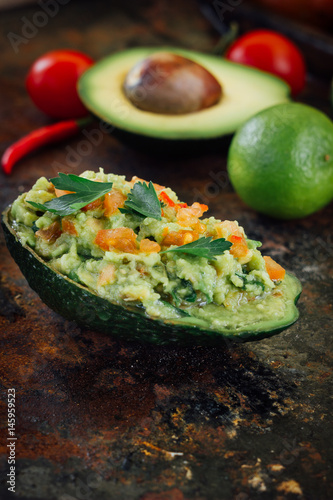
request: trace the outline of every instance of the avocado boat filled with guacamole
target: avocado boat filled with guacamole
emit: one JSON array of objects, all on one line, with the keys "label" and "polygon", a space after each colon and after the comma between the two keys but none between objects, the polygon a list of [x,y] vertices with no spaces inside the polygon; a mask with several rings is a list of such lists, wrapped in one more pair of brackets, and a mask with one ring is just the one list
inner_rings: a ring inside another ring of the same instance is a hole
[{"label": "avocado boat filled with guacamole", "polygon": [[39,179],[30,191],[19,196],[3,215],[3,224],[8,248],[32,287],[47,305],[65,317],[80,324],[124,338],[162,344],[173,342],[210,344],[229,339],[253,340],[280,332],[296,321],[298,314],[295,304],[301,290],[300,282],[269,257],[263,257],[258,249],[260,243],[247,238],[242,227],[235,221],[223,221],[202,215],[209,209],[206,205],[194,203],[190,206],[178,200],[177,195],[169,188],[134,177],[130,182],[122,176],[86,171],[79,176],[62,174],[50,181],[43,177]]}]

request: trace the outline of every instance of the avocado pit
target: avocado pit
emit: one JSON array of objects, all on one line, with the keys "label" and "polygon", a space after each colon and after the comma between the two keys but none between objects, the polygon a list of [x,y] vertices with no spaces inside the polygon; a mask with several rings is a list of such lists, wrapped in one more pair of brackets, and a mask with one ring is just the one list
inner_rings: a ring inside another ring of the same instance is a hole
[{"label": "avocado pit", "polygon": [[167,114],[184,114],[196,112],[214,106],[222,97],[222,87],[215,77],[202,66],[195,62],[182,56],[166,52],[158,52],[138,62],[127,74],[123,85],[123,89],[126,96],[133,105],[140,109],[154,113]]}]

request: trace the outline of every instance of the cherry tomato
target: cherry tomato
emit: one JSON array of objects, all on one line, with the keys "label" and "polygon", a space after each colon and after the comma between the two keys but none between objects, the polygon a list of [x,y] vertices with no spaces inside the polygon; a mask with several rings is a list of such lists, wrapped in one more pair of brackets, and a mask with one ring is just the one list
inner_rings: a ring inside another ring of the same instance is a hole
[{"label": "cherry tomato", "polygon": [[79,98],[76,88],[77,81],[81,74],[91,66],[95,62],[90,57],[80,52],[72,50],[54,50],[43,55],[34,62],[28,73],[26,80],[26,88],[31,98],[38,108],[51,117],[63,119],[72,118],[81,118],[87,115],[87,110],[82,103]]},{"label": "cherry tomato", "polygon": [[306,72],[304,59],[301,53],[294,43],[284,36],[276,32],[262,29],[249,32],[237,39],[226,51],[226,58],[232,61],[242,64],[255,67],[273,74],[281,78],[287,82],[291,88],[291,92],[294,96],[301,91],[305,84],[305,78]]}]

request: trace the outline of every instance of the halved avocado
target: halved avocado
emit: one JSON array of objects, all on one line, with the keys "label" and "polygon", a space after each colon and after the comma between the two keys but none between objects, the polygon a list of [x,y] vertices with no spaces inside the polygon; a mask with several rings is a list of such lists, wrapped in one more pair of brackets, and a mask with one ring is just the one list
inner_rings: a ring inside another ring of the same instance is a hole
[{"label": "halved avocado", "polygon": [[[294,323],[298,317],[298,311],[295,305],[301,292],[301,286],[299,280],[291,274],[287,273],[283,282],[280,286],[285,307],[283,314],[273,315],[268,319],[266,310],[257,308],[253,301],[251,316],[246,324],[236,327],[233,313],[226,312],[226,308],[221,306],[221,314],[226,314],[225,321],[225,327],[222,332],[214,330],[209,319],[199,319],[186,314],[177,320],[165,321],[149,318],[142,307],[125,307],[111,302],[100,297],[92,291],[54,270],[28,246],[20,242],[9,220],[10,206],[2,215],[2,224],[8,248],[12,256],[20,268],[31,287],[49,307],[67,319],[76,321],[79,325],[107,333],[113,336],[133,341],[148,342],[160,345],[175,343],[186,345],[198,344],[203,345],[216,345],[231,341],[241,341],[256,340],[279,333]],[[247,303],[246,307],[251,308],[251,303]]]},{"label": "halved avocado", "polygon": [[[201,139],[205,140],[219,137],[233,133],[244,122],[253,115],[263,109],[289,100],[289,87],[285,82],[274,76],[256,69],[234,63],[226,60],[221,57],[188,50],[163,47],[164,48],[135,48],[119,52],[109,56],[98,62],[81,76],[78,83],[78,92],[84,104],[93,114],[122,131],[135,134],[140,136],[181,142],[189,140],[193,143]],[[206,68],[218,81],[221,85],[223,94],[218,103],[208,108],[195,112],[177,115],[169,115],[145,111],[132,104],[126,96],[123,90],[123,83],[128,72],[136,63],[157,52],[171,52],[192,60]]]}]

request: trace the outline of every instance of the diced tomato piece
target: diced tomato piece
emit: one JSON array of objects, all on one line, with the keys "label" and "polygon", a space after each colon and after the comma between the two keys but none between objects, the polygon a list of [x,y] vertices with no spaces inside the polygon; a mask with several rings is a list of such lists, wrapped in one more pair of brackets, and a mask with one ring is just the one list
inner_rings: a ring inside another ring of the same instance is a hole
[{"label": "diced tomato piece", "polygon": [[144,239],[140,241],[140,252],[151,253],[158,253],[161,249],[160,245],[157,242],[149,240],[150,239]]},{"label": "diced tomato piece", "polygon": [[185,231],[178,231],[180,232],[174,231],[170,231],[163,239],[161,243],[162,246],[168,246],[175,245],[179,246],[183,244],[183,234],[181,234]]},{"label": "diced tomato piece", "polygon": [[95,239],[94,243],[104,250],[108,251],[112,248],[119,250],[123,252],[132,253],[136,253],[137,251],[136,235],[132,229],[124,227],[119,228],[111,229],[103,229],[98,232]]},{"label": "diced tomato piece", "polygon": [[200,234],[202,234],[206,232],[207,228],[207,226],[203,223],[199,221],[198,221],[194,227],[195,231],[199,233]]},{"label": "diced tomato piece", "polygon": [[177,209],[183,208],[187,208],[188,206],[188,204],[186,203],[177,203],[176,206]]},{"label": "diced tomato piece", "polygon": [[235,246],[241,244],[243,241],[243,237],[238,235],[233,234],[228,237],[228,241],[232,242]]},{"label": "diced tomato piece", "polygon": [[105,195],[104,204],[103,202],[104,208],[104,214],[106,217],[110,217],[112,215],[121,207],[123,207],[125,202],[127,198],[126,195],[115,189],[112,189],[110,192]]},{"label": "diced tomato piece", "polygon": [[194,231],[181,230],[177,231],[170,231],[164,238],[161,244],[163,246],[168,246],[175,245],[179,246],[190,243],[193,241],[197,240],[199,236],[197,235],[199,234]]},{"label": "diced tomato piece", "polygon": [[189,232],[185,232],[183,240],[183,244],[187,244],[192,242],[198,239],[199,237],[198,233],[196,231],[193,231]]},{"label": "diced tomato piece", "polygon": [[247,254],[249,251],[245,238],[243,236],[233,235],[232,235],[227,238],[232,244],[232,247],[230,248],[230,252],[235,258],[240,259],[244,258]]},{"label": "diced tomato piece", "polygon": [[62,229],[64,232],[74,236],[78,236],[77,229],[76,231],[75,225],[72,220],[68,219],[67,217],[63,217],[62,222]]},{"label": "diced tomato piece", "polygon": [[97,199],[83,207],[84,208],[81,208],[82,211],[87,212],[89,210],[94,210],[98,208],[102,205],[102,200],[103,199],[99,198]]},{"label": "diced tomato piece", "polygon": [[55,188],[54,188],[56,196],[56,197],[60,197],[65,195],[73,193],[72,191],[63,190]]},{"label": "diced tomato piece", "polygon": [[41,238],[49,243],[53,243],[61,236],[62,232],[60,225],[58,221],[56,221],[46,228],[40,229],[35,233],[36,236]]},{"label": "diced tomato piece", "polygon": [[203,204],[197,203],[199,202],[194,202],[189,208],[193,214],[194,215],[198,216],[196,217],[200,217],[202,216],[204,212],[208,210],[208,206]]},{"label": "diced tomato piece", "polygon": [[156,191],[160,191],[166,188],[165,187],[165,186],[160,185],[156,183],[153,183],[153,185]]},{"label": "diced tomato piece", "polygon": [[[207,205],[203,204],[198,204],[200,207],[201,213],[200,217],[202,216],[204,212],[208,211],[209,207]],[[193,204],[192,206],[195,205],[197,204]]]},{"label": "diced tomato piece", "polygon": [[104,285],[113,283],[115,280],[115,266],[112,264],[107,264],[102,270],[99,276],[98,283],[99,286],[104,286]]},{"label": "diced tomato piece", "polygon": [[[144,179],[140,178],[136,176],[133,176],[130,182],[131,185],[133,186],[136,182],[140,182],[148,184],[150,183]],[[153,185],[156,191],[160,191],[166,188],[165,187],[165,186],[160,185],[156,183],[153,183]]]},{"label": "diced tomato piece", "polygon": [[177,215],[177,219],[178,223],[182,226],[194,227],[198,222],[198,218],[203,215],[204,211],[208,210],[207,205],[203,205],[196,202],[189,207],[185,208],[179,208]]},{"label": "diced tomato piece", "polygon": [[278,281],[283,280],[285,276],[285,269],[279,264],[270,257],[268,256],[264,256],[265,263],[267,272],[268,273],[271,280]]},{"label": "diced tomato piece", "polygon": [[230,235],[235,235],[240,236],[242,235],[238,225],[233,221],[226,220],[215,225],[214,228],[215,228],[217,235],[218,238],[223,238],[227,239]]},{"label": "diced tomato piece", "polygon": [[182,208],[178,210],[177,217],[177,222],[182,226],[191,227],[198,223],[198,218],[191,208],[191,207],[187,208]]},{"label": "diced tomato piece", "polygon": [[159,199],[163,202],[168,206],[171,207],[175,207],[176,204],[175,203],[168,195],[165,191],[162,191],[159,195]]}]

